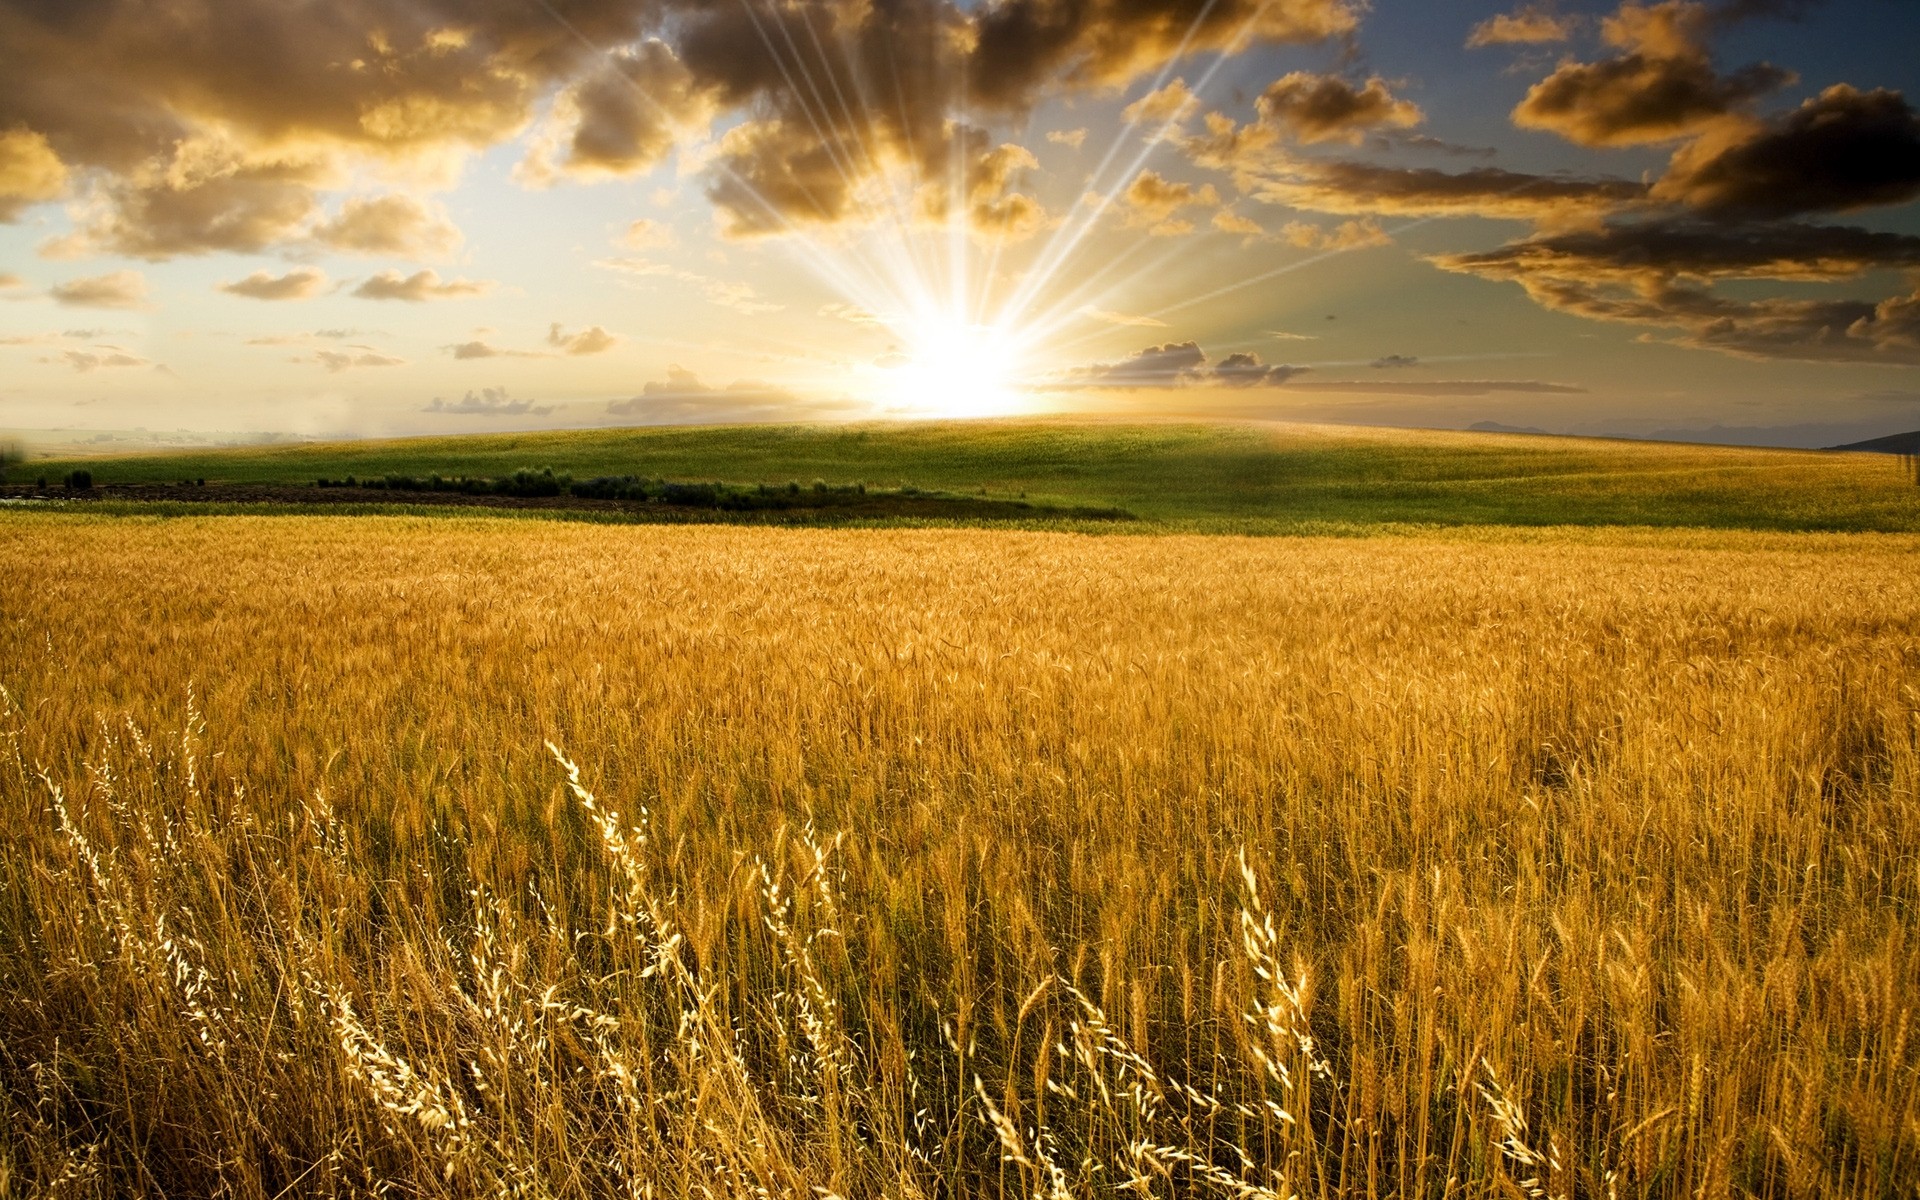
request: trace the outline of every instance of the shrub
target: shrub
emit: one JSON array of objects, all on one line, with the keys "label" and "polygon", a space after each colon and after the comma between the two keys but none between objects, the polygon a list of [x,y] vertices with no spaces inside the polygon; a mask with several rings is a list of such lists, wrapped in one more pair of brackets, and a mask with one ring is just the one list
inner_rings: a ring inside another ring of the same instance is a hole
[{"label": "shrub", "polygon": [[83,469],[77,469],[68,473],[65,479],[65,484],[68,489],[81,491],[90,490],[93,486],[93,479],[89,470]]}]

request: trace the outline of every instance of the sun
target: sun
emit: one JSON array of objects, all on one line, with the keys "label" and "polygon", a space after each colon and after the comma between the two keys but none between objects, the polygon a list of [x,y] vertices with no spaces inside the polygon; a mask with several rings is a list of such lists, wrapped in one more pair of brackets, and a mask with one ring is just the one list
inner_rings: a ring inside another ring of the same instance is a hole
[{"label": "sun", "polygon": [[930,314],[903,321],[894,329],[904,344],[880,362],[882,388],[889,403],[901,410],[938,417],[977,417],[1001,415],[1020,410],[1023,398],[1015,383],[1019,355],[1016,340],[1004,329],[945,314]]}]

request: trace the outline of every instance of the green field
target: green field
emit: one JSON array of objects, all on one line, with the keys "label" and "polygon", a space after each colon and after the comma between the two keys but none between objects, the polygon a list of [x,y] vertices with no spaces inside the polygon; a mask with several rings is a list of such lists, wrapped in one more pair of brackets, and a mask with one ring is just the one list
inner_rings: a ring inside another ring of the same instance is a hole
[{"label": "green field", "polygon": [[581,477],[630,474],[691,481],[900,485],[1040,503],[1118,507],[1165,528],[1209,532],[1280,532],[1305,526],[1452,525],[1624,525],[1846,531],[1920,531],[1920,490],[1900,460],[1888,456],[1511,435],[1274,424],[1134,424],[1033,420],[792,427],[753,426],[622,429],[346,442],[138,456],[36,461],[13,472],[14,482],[43,475],[55,483],[68,470],[84,464],[99,483],[169,483],[186,477],[236,483],[310,483],[321,477],[404,475],[503,476],[521,468],[549,467]]}]

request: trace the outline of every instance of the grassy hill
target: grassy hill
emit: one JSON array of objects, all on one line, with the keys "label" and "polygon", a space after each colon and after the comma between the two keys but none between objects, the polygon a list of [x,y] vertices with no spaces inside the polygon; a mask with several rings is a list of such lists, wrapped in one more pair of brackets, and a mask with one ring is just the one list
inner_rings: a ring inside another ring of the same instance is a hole
[{"label": "grassy hill", "polygon": [[1157,524],[1190,530],[1264,532],[1315,524],[1639,525],[1782,529],[1920,531],[1920,490],[1898,462],[1878,456],[1482,433],[1240,423],[1102,423],[1078,419],[825,426],[756,426],[613,429],[348,442],[38,462],[13,474],[58,478],[83,464],[100,483],[172,482],[186,477],[236,483],[310,483],[321,477],[404,475],[495,476],[547,466],[581,477],[628,474],[692,481],[898,485],[1062,504],[1116,506]]}]

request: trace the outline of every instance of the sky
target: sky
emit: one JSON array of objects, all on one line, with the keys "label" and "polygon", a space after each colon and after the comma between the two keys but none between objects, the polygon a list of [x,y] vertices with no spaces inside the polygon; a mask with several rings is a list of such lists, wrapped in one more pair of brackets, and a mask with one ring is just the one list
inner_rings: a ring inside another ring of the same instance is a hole
[{"label": "sky", "polygon": [[125,431],[203,440],[267,434],[330,437],[717,421],[829,421],[1066,412],[1458,427],[1481,423],[1569,432],[1822,445],[1920,427],[1920,5],[1908,0],[1667,0],[1654,4],[1279,0],[0,0],[0,430]]}]

